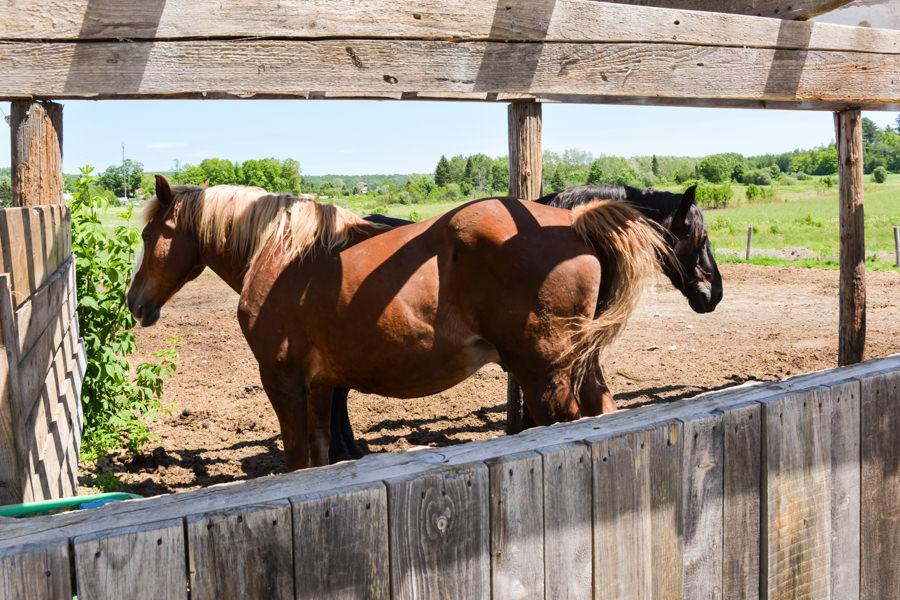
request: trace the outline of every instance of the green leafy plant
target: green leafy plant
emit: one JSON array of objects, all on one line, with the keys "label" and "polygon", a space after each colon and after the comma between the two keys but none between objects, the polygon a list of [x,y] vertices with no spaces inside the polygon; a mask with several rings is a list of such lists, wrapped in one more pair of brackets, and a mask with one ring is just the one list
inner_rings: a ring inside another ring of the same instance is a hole
[{"label": "green leafy plant", "polygon": [[[140,242],[139,230],[129,225],[118,225],[111,235],[106,235],[98,213],[108,210],[108,199],[92,192],[96,179],[90,176],[91,167],[81,168],[81,176],[73,186],[74,194],[70,205],[72,225],[72,251],[76,261],[76,287],[80,332],[84,340],[88,362],[82,389],[82,403],[84,415],[84,429],[82,441],[82,459],[92,460],[113,449],[123,446],[134,452],[153,437],[145,422],[154,419],[160,411],[169,412],[160,402],[163,384],[175,371],[178,358],[176,348],[178,338],[169,338],[170,347],[154,353],[157,363],[144,363],[137,366],[132,377],[130,364],[125,358],[136,350],[135,335],[128,330],[136,324],[126,305],[126,295],[135,252]],[[131,206],[124,215],[130,220]]]},{"label": "green leafy plant", "polygon": [[872,178],[874,182],[879,183],[884,183],[887,179],[887,171],[884,166],[878,166],[873,170],[872,174]]}]

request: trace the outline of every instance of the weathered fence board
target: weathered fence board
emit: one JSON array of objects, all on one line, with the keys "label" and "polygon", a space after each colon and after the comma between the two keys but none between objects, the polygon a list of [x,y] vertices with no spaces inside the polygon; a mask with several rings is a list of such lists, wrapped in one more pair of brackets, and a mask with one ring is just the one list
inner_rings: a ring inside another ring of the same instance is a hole
[{"label": "weathered fence board", "polygon": [[[451,3],[434,0],[414,0],[400,4],[376,0],[335,0],[312,3],[305,0],[287,0],[274,5],[250,2],[230,3],[217,7],[216,19],[209,19],[209,5],[188,0],[167,0],[165,10],[156,2],[133,5],[97,4],[89,1],[29,0],[25,10],[14,1],[0,6],[0,35],[3,39],[72,41],[77,40],[221,38],[368,38],[377,27],[380,37],[390,38],[516,41],[629,41],[694,43],[793,48],[859,50],[889,43],[895,39],[890,32],[874,30],[861,37],[851,28],[808,22],[787,23],[757,16],[791,18],[784,15],[801,13],[786,9],[782,0],[767,0],[779,10],[766,13],[759,1],[743,2],[745,10],[728,11],[727,3],[702,0],[638,0],[643,6],[630,6],[575,0],[556,0],[551,4],[538,0],[525,0],[501,5],[480,0],[461,0]],[[716,12],[710,13],[687,12],[705,3]],[[816,0],[791,3],[796,7],[820,3]],[[729,12],[742,13],[748,16],[717,14]]]},{"label": "weathered fence board", "polygon": [[683,526],[683,598],[722,598],[723,563],[724,445],[723,418],[721,414],[711,414],[706,417],[683,422]]},{"label": "weathered fence board", "polygon": [[94,600],[132,598],[148,598],[170,600],[187,599],[187,581],[185,552],[184,525],[180,518],[166,521],[150,523],[139,526],[75,537],[72,544],[77,582],[77,593],[80,600]]},{"label": "weathered fence board", "polygon": [[[328,493],[291,497],[294,526],[294,565],[293,569],[297,598],[332,598],[339,599],[368,598],[377,599],[390,597],[387,491],[382,483],[344,488]],[[323,553],[321,548],[330,548],[331,552]]]},{"label": "weathered fence board", "polygon": [[490,595],[490,569],[488,519],[488,469],[484,464],[478,464],[410,478],[388,481],[391,588],[395,598],[439,597],[444,598],[482,598]]},{"label": "weathered fence board", "polygon": [[730,106],[757,106],[760,101],[803,102],[823,108],[840,108],[850,105],[894,111],[900,104],[900,95],[889,78],[900,69],[900,55],[890,53],[779,49],[652,43],[652,48],[636,43],[512,43],[385,40],[315,41],[242,39],[169,42],[128,42],[111,46],[106,42],[54,43],[8,42],[0,46],[0,68],[7,74],[0,83],[0,97],[20,97],[28,94],[47,98],[234,97],[307,97],[311,92],[362,93],[434,92],[443,93],[512,92],[533,95],[628,97],[641,102],[688,98],[685,103],[725,101]]},{"label": "weathered fence board", "polygon": [[860,597],[869,600],[885,598],[887,593],[896,598],[900,589],[900,569],[896,568],[900,552],[900,370],[892,373],[861,380],[861,446],[860,527],[862,536],[860,563]]},{"label": "weathered fence board", "polygon": [[80,404],[80,393],[86,365],[83,343],[78,336],[75,291],[75,267],[71,255],[70,214],[61,204],[0,210],[0,327],[2,331],[3,359],[0,363],[0,464],[0,502],[15,503],[74,494],[76,484],[77,458],[83,419]]},{"label": "weathered fence board", "polygon": [[491,559],[491,579],[492,597],[497,600],[514,599],[543,599],[545,595],[544,574],[544,507],[542,458],[540,454],[529,451],[488,460],[490,485]]},{"label": "weathered fence board", "polygon": [[806,597],[826,598],[830,596],[830,549],[829,538],[831,507],[831,400],[829,395],[812,391],[771,401],[762,406],[765,416],[763,469],[766,500],[764,504],[767,540],[763,545],[765,560],[761,561],[770,598],[783,598],[795,591]]},{"label": "weathered fence board", "polygon": [[293,549],[292,524],[290,503],[286,500],[265,505],[255,505],[233,510],[193,515],[186,519],[189,579],[192,600],[222,600],[252,598],[264,598],[274,600],[289,600],[294,598]]},{"label": "weathered fence board", "polygon": [[71,577],[68,542],[64,541],[42,546],[25,546],[4,551],[0,550],[0,600],[54,600],[72,598]]},{"label": "weathered fence board", "polygon": [[[0,555],[15,555],[17,543],[63,544],[73,539],[78,566],[80,543],[114,528],[116,538],[167,517],[179,525],[186,517],[203,537],[202,516],[222,511],[230,519],[261,504],[292,505],[294,567],[289,569],[298,596],[342,595],[333,582],[346,581],[344,597],[362,595],[358,577],[371,569],[383,572],[373,596],[518,597],[561,595],[574,590],[548,578],[545,592],[529,588],[519,570],[557,560],[551,550],[569,526],[582,521],[581,530],[569,530],[566,568],[579,574],[586,532],[594,595],[599,598],[636,597],[754,597],[762,580],[762,596],[853,597],[854,571],[862,578],[863,597],[882,597],[895,583],[896,448],[893,403],[897,403],[900,355],[818,374],[709,394],[663,407],[648,407],[526,432],[517,436],[419,452],[373,456],[360,461],[87,511],[0,525]],[[235,559],[252,561],[264,536],[231,526]],[[504,564],[493,554],[512,547],[532,548],[541,547],[527,559]],[[189,535],[181,550],[179,577],[188,577],[183,564],[198,542]],[[853,517],[853,495],[862,489],[860,517]],[[587,524],[579,501],[589,503]],[[346,559],[347,575],[334,566]],[[338,530],[321,529],[327,519]],[[853,441],[863,431],[863,448]],[[580,486],[587,474],[590,490]],[[752,572],[765,569],[761,580]],[[512,578],[495,577],[505,570]],[[514,540],[518,532],[530,539]]]},{"label": "weathered fence board", "polygon": [[724,496],[723,513],[723,575],[722,598],[735,598],[753,599],[759,596],[760,549],[760,472],[761,406],[754,402],[723,412],[724,444],[723,492]]},{"label": "weathered fence board", "polygon": [[545,598],[582,598],[591,596],[593,564],[592,547],[592,464],[590,446],[581,443],[556,446],[539,450],[542,457],[543,482],[544,562]]},{"label": "weathered fence board", "polygon": [[629,597],[652,598],[649,575],[651,567],[650,560],[651,529],[650,522],[648,461],[640,432],[599,440],[592,444],[593,473],[594,521],[594,585],[599,599],[613,599]]}]

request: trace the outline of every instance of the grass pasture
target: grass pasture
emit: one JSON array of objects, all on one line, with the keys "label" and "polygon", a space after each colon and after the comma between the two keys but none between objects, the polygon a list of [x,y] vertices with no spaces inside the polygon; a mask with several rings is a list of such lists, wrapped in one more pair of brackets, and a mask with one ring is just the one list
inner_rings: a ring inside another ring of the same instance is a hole
[{"label": "grass pasture", "polygon": [[[717,253],[717,259],[742,262],[746,249],[748,227],[753,227],[752,248],[756,250],[779,250],[787,248],[805,248],[816,256],[793,261],[769,256],[752,257],[750,262],[761,264],[788,264],[829,268],[837,268],[839,249],[839,207],[836,187],[829,190],[807,186],[791,186],[777,188],[775,200],[743,204],[733,207],[705,211],[711,242]],[[900,226],[900,175],[891,175],[886,183],[881,184],[871,183],[866,175],[864,209],[867,267],[879,270],[894,267],[894,251],[893,226]]]}]

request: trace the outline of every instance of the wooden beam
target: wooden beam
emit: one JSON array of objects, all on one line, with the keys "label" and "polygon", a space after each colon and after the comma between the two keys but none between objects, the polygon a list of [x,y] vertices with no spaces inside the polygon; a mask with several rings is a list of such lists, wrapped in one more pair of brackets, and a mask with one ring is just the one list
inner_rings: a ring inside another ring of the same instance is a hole
[{"label": "wooden beam", "polygon": [[[500,6],[478,0],[465,0],[451,4],[425,0],[399,5],[378,0],[311,3],[294,1],[268,12],[239,3],[222,9],[215,20],[207,19],[209,3],[172,0],[163,15],[157,8],[142,5],[132,19],[117,18],[117,11],[98,11],[75,2],[71,8],[52,0],[39,0],[28,12],[0,6],[0,67],[5,75],[0,84],[0,98],[378,98],[507,101],[511,93],[522,99],[720,106],[838,109],[852,107],[892,110],[900,108],[900,32],[733,15],[571,0],[548,3],[531,0]],[[33,17],[50,12],[54,19]]]},{"label": "wooden beam", "polygon": [[839,365],[845,365],[862,361],[865,347],[866,319],[865,303],[866,299],[865,280],[865,242],[863,201],[864,193],[863,170],[863,149],[860,110],[852,109],[835,113],[836,134],[839,165],[839,181],[840,269],[839,341]]},{"label": "wooden beam", "polygon": [[[542,194],[542,153],[541,134],[542,112],[540,104],[532,102],[514,102],[508,106],[509,182],[509,195],[529,200],[537,200]],[[506,431],[510,434],[518,433],[525,428],[525,410],[521,390],[514,376],[508,372],[507,399],[507,420]]]},{"label": "wooden beam", "polygon": [[38,102],[21,100],[12,102],[10,120],[12,143],[11,167],[12,202],[14,206],[32,206],[62,203],[63,178],[62,173],[62,105],[51,102]]},{"label": "wooden beam", "polygon": [[[618,0],[613,3],[579,0],[523,0],[501,3],[483,0],[460,0],[450,3],[439,0],[412,0],[400,3],[383,0],[285,0],[276,4],[259,2],[221,3],[205,0],[167,0],[164,12],[160,1],[125,4],[84,0],[16,0],[0,5],[0,40],[57,41],[179,40],[212,38],[345,39],[400,39],[476,41],[643,41],[697,43],[737,43],[749,47],[787,46],[817,48],[853,47],[884,35],[868,30],[863,40],[850,29],[760,17],[792,18],[817,12],[825,3],[821,0],[801,0],[788,3],[781,0]],[[213,9],[217,18],[207,18]]]}]

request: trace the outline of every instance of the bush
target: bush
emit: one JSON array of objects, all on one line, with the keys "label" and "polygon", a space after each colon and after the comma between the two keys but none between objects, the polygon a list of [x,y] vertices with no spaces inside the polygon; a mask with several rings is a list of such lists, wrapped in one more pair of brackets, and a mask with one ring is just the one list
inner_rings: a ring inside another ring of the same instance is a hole
[{"label": "bush", "polygon": [[744,173],[742,182],[749,185],[754,184],[758,186],[767,186],[772,184],[772,175],[770,170],[766,169],[756,169]]},{"label": "bush", "polygon": [[874,169],[872,173],[872,177],[873,181],[880,184],[885,182],[887,178],[887,171],[884,166],[879,166]]},{"label": "bush", "polygon": [[[730,184],[712,185],[705,183],[697,183],[696,200],[699,207],[706,208],[718,208],[725,207],[735,194]],[[689,182],[684,188],[685,190],[696,182]]]},{"label": "bush", "polygon": [[[137,366],[133,378],[129,374],[132,368],[125,358],[136,350],[135,335],[127,330],[136,324],[127,307],[126,295],[135,252],[140,242],[139,231],[133,227],[118,225],[110,237],[105,232],[97,212],[108,210],[107,198],[92,193],[95,178],[89,176],[91,167],[81,169],[81,177],[74,185],[74,195],[70,205],[72,226],[72,250],[76,263],[76,287],[80,333],[84,340],[88,362],[81,395],[84,417],[82,457],[91,461],[108,451],[123,446],[134,452],[152,438],[144,420],[154,419],[163,408],[160,401],[163,383],[174,373],[178,356],[174,346],[179,341],[175,338],[168,340],[173,346],[153,354],[160,361],[156,364],[144,363]],[[130,218],[130,206],[125,214]]]},{"label": "bush", "polygon": [[800,181],[804,181],[809,180],[813,178],[812,176],[804,172],[800,171],[795,174],[796,179]]}]

